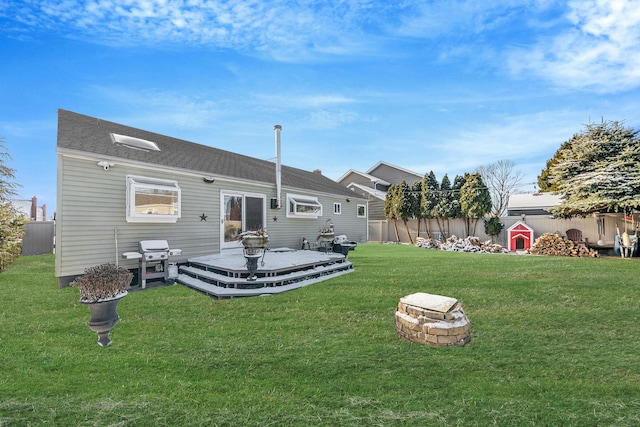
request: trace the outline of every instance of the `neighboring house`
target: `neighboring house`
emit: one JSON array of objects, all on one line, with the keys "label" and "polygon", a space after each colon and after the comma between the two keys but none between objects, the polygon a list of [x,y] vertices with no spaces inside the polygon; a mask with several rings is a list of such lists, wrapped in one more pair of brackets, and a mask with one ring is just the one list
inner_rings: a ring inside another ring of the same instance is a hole
[{"label": "neighboring house", "polygon": [[423,176],[419,174],[399,167],[386,162],[381,161],[364,173],[351,169],[336,181],[342,184],[356,193],[369,200],[369,209],[368,216],[369,220],[374,221],[385,220],[384,211],[384,202],[386,197],[386,193],[390,186],[394,184],[400,184],[403,180],[410,186],[417,180],[422,180]]},{"label": "neighboring house", "polygon": [[[218,253],[228,248],[241,247],[235,238],[239,232],[252,229],[267,228],[271,248],[286,247],[299,250],[303,237],[314,242],[320,228],[331,222],[337,235],[344,234],[352,241],[363,242],[367,240],[367,199],[320,174],[285,166],[279,167],[279,155],[274,163],[182,140],[59,109],[57,150],[58,164],[56,271],[60,286],[65,286],[88,267],[107,262],[114,262],[131,269],[138,268],[137,261],[120,259],[122,252],[138,251],[139,240],[167,240],[172,248],[182,249],[182,255],[171,259],[176,262],[183,262],[192,257]],[[276,155],[279,151],[280,127],[276,125]]]},{"label": "neighboring house", "polygon": [[46,205],[38,206],[37,199],[34,195],[31,200],[11,200],[12,205],[21,213],[23,214],[23,216],[31,221],[46,221]]},{"label": "neighboring house", "polygon": [[[600,250],[606,250],[614,248],[615,236],[624,231],[634,234],[639,233],[640,221],[640,215],[634,212],[630,216],[620,212],[606,212],[596,213],[582,217],[576,217],[569,219],[555,218],[550,211],[552,207],[561,204],[561,195],[549,193],[515,194],[509,197],[506,217],[502,217],[503,222],[507,224],[511,221],[521,221],[527,225],[536,238],[545,233],[555,233],[568,237],[568,231],[578,231],[582,242],[586,242],[588,246]],[[511,244],[511,235],[509,235],[509,244]]]},{"label": "neighboring house", "polygon": [[551,215],[549,209],[561,203],[561,196],[551,193],[535,193],[533,194],[514,194],[509,196],[507,211],[507,216],[536,215]]}]

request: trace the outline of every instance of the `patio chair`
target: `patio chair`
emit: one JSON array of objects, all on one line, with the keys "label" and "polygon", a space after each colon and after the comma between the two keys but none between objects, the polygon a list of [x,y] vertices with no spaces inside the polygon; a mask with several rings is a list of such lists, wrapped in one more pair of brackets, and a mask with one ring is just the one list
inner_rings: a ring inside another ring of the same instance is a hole
[{"label": "patio chair", "polygon": [[585,246],[588,246],[589,242],[588,243],[588,238],[582,238],[582,234],[581,230],[575,229],[570,229],[566,231],[566,233],[567,239],[572,241],[575,243],[581,244]]}]

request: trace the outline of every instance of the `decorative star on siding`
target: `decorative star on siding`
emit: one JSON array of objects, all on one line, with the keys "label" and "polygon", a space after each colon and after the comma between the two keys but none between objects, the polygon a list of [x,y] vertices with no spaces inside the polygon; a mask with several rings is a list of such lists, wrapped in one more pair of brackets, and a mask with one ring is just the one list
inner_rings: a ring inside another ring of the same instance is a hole
[{"label": "decorative star on siding", "polygon": [[200,221],[202,221],[200,222],[205,221],[206,223],[207,219],[208,216],[203,213],[200,217]]},{"label": "decorative star on siding", "polygon": [[278,218],[277,216],[274,216],[273,219],[274,222],[277,222]]}]

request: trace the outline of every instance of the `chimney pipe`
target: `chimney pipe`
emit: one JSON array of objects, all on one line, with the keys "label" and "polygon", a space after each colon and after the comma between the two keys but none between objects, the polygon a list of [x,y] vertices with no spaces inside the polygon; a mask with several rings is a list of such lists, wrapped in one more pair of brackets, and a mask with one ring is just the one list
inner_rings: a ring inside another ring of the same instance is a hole
[{"label": "chimney pipe", "polygon": [[37,219],[37,200],[36,196],[33,196],[31,201],[30,218],[32,221],[36,221]]},{"label": "chimney pipe", "polygon": [[282,125],[275,125],[274,128],[275,134],[276,168],[276,188],[277,208],[281,208],[281,143],[280,136],[282,129]]}]

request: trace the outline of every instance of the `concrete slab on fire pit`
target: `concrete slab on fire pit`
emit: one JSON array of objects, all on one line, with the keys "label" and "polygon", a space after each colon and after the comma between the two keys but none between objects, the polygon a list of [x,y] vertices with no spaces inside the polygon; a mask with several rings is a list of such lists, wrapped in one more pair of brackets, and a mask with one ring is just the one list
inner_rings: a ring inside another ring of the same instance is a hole
[{"label": "concrete slab on fire pit", "polygon": [[422,308],[427,310],[446,313],[452,310],[458,302],[457,299],[449,297],[425,293],[416,293],[400,298],[402,303]]},{"label": "concrete slab on fire pit", "polygon": [[410,341],[436,347],[440,347],[452,345],[465,346],[471,339],[469,321],[460,303],[454,298],[423,293],[416,293],[401,298],[395,313],[395,326],[397,334],[401,337]]}]

